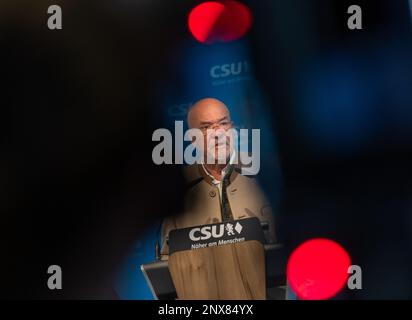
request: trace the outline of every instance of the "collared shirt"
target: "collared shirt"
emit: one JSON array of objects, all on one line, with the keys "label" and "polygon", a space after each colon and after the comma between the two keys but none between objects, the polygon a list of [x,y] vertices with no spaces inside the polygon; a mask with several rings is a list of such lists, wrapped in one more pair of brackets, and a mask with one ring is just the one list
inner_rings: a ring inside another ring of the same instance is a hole
[{"label": "collared shirt", "polygon": [[212,184],[218,188],[219,192],[220,200],[222,204],[223,199],[222,198],[222,182],[224,179],[224,178],[228,172],[230,167],[230,165],[232,165],[234,161],[236,156],[235,151],[233,151],[228,164],[226,166],[222,171],[221,174],[221,180],[217,180],[212,174],[210,174],[202,162],[202,167],[206,174],[211,178],[212,182]]}]

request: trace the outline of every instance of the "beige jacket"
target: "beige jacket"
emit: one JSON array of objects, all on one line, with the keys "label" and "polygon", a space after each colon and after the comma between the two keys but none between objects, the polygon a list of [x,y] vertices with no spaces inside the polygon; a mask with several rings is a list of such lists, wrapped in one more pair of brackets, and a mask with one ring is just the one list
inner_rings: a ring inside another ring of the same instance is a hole
[{"label": "beige jacket", "polygon": [[[220,197],[218,187],[212,184],[212,180],[204,170],[202,166],[196,164],[185,167],[184,171],[188,184],[188,189],[186,193],[184,212],[178,215],[168,218],[163,221],[161,233],[162,237],[161,258],[164,260],[168,259],[168,254],[169,250],[167,242],[168,235],[171,230],[221,222]],[[268,243],[273,243],[276,241],[274,220],[271,207],[268,201],[253,176],[240,175],[240,165],[235,165],[230,177],[230,182],[227,188],[227,194],[234,220],[252,217],[258,217],[261,221],[268,223],[268,229],[265,233],[265,238]]]}]

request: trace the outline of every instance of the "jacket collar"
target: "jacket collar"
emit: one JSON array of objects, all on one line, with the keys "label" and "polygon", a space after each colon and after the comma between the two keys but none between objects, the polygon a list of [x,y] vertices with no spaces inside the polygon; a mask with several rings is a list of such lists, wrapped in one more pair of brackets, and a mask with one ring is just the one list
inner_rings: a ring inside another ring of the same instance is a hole
[{"label": "jacket collar", "polygon": [[[225,179],[229,179],[230,183],[232,183],[239,174],[236,169],[236,165],[234,164],[229,164],[227,170],[227,172],[224,178]],[[213,184],[214,186],[213,179],[205,170],[202,164],[197,164],[197,169],[199,176],[203,178],[207,183],[213,186]]]}]

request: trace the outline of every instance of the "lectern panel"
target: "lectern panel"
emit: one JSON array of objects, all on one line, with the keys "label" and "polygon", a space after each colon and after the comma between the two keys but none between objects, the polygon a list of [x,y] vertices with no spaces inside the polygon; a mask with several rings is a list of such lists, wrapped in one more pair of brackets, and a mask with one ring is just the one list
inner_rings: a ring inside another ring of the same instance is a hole
[{"label": "lectern panel", "polygon": [[[178,230],[170,235],[170,247],[169,268],[179,299],[238,299],[242,300],[249,299],[266,299],[265,258],[263,242],[263,234],[258,218],[251,218],[242,220]],[[237,230],[227,227],[228,223],[232,227],[237,226]]]}]

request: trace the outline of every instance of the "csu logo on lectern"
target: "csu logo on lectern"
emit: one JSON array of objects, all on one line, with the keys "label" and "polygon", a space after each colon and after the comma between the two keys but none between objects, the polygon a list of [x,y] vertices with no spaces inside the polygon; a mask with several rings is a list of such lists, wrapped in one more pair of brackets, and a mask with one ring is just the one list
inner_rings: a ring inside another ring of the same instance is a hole
[{"label": "csu logo on lectern", "polygon": [[193,228],[189,233],[189,238],[193,241],[207,240],[211,238],[220,238],[224,236],[226,231],[226,236],[231,236],[235,235],[235,230],[239,235],[243,228],[241,224],[237,221],[236,225],[229,223],[217,225],[200,227]]}]

